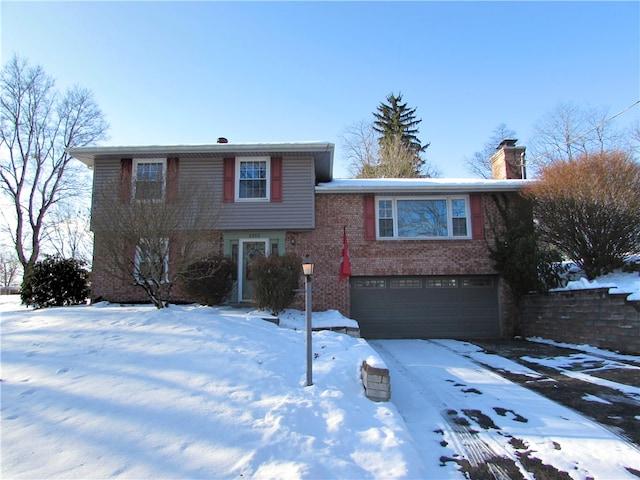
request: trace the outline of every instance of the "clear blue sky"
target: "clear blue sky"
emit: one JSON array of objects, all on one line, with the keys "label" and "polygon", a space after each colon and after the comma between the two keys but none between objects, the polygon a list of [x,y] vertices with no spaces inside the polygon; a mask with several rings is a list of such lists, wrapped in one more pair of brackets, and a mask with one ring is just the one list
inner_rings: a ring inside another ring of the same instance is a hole
[{"label": "clear blue sky", "polygon": [[[462,160],[480,149],[500,122],[517,131],[521,144],[526,145],[533,124],[559,102],[569,101],[609,108],[612,115],[640,99],[640,2],[167,2],[1,2],[1,58],[4,64],[14,52],[41,66],[63,87],[76,83],[91,89],[111,125],[109,145],[191,144],[214,143],[220,135],[234,142],[328,141],[336,143],[335,177],[347,176],[339,138],[348,124],[370,119],[378,104],[391,92],[400,93],[421,119],[419,139],[431,143],[426,156],[448,177],[469,176]],[[640,105],[618,118],[625,125],[640,120]]]}]

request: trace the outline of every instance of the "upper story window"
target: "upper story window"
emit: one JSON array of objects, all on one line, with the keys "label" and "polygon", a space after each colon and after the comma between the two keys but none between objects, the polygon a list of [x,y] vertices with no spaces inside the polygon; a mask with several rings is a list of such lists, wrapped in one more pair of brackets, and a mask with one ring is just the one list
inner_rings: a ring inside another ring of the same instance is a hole
[{"label": "upper story window", "polygon": [[236,160],[236,200],[241,201],[269,201],[270,197],[270,157],[238,157]]},{"label": "upper story window", "polygon": [[165,194],[166,176],[166,159],[141,159],[139,160],[134,160],[133,177],[133,198],[136,200],[162,200]]},{"label": "upper story window", "polygon": [[470,228],[469,201],[468,197],[456,197],[443,196],[439,197],[377,197],[377,237],[383,239],[431,239],[454,238],[470,238]]}]

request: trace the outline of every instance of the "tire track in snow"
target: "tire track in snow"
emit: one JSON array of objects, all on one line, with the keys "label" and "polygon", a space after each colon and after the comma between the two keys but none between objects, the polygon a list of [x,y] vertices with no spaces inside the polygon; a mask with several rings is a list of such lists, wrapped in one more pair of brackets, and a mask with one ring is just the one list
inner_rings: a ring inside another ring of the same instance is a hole
[{"label": "tire track in snow", "polygon": [[[422,379],[405,366],[382,342],[374,341],[368,341],[380,355],[391,370],[405,378],[421,396],[425,400],[439,411],[442,418],[449,427],[448,432],[452,442],[453,450],[467,460],[472,468],[485,470],[497,480],[509,480],[513,478],[530,478],[524,469],[511,452],[489,438],[481,438],[478,431],[473,430],[465,418],[458,416],[458,411],[453,409],[456,403],[455,397],[442,391],[438,392],[433,389],[426,388]],[[464,462],[458,459],[452,458],[451,461],[455,461],[462,466]],[[445,348],[434,343],[438,348]]]}]

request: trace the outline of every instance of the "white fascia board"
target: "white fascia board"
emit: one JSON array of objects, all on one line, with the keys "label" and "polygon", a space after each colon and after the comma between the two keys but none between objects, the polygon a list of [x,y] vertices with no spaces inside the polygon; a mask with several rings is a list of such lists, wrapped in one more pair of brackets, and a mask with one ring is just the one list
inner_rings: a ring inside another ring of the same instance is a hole
[{"label": "white fascia board", "polygon": [[318,184],[315,190],[317,194],[356,193],[412,193],[416,192],[433,193],[508,192],[522,190],[525,186],[533,184],[535,180],[501,180],[442,178],[435,179],[336,179],[331,182]]},{"label": "white fascia board", "polygon": [[130,146],[81,147],[67,149],[67,153],[92,168],[96,157],[101,156],[123,156],[135,158],[136,156],[149,155],[167,156],[185,154],[202,154],[231,152],[235,153],[250,152],[306,152],[310,153],[324,151],[330,153],[332,158],[335,145],[329,142],[307,141],[309,142],[263,143],[229,143],[193,145],[170,145]]}]

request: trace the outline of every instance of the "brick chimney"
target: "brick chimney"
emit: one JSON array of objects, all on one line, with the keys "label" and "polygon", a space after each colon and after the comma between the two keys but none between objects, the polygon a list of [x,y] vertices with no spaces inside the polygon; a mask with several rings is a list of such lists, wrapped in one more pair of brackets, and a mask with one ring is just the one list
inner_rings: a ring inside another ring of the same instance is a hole
[{"label": "brick chimney", "polygon": [[497,152],[491,157],[490,161],[492,169],[492,176],[494,180],[526,179],[525,158],[525,152],[526,148],[522,146],[516,146],[517,139],[504,139],[497,148]]}]

